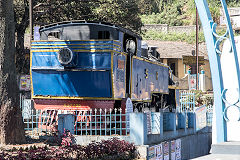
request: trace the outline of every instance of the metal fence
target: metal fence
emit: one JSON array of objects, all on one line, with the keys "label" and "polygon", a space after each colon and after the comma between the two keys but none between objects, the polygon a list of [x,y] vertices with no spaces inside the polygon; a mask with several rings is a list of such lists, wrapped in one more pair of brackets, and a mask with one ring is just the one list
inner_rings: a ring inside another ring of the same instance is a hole
[{"label": "metal fence", "polygon": [[191,91],[180,91],[180,108],[177,108],[177,111],[182,112],[194,112],[195,110],[195,93]]},{"label": "metal fence", "polygon": [[207,120],[207,126],[212,126],[213,112],[213,107],[214,106],[211,105],[207,106],[207,116],[206,114]]},{"label": "metal fence", "polygon": [[74,115],[74,134],[77,135],[104,135],[102,136],[109,135],[129,135],[129,117],[124,110],[124,112],[120,109],[116,109],[112,110],[112,109],[106,110],[99,109],[89,110],[37,110],[31,109],[22,113],[25,126],[25,131],[31,135],[35,135],[52,134],[57,132],[58,128],[58,122],[59,114],[70,114]]}]

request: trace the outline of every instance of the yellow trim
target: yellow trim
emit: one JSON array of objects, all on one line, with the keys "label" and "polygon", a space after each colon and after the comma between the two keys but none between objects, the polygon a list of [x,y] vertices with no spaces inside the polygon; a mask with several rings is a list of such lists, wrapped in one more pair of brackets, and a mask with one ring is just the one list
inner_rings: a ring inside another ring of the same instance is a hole
[{"label": "yellow trim", "polygon": [[131,64],[130,68],[131,66],[130,71],[130,94],[129,95],[131,99],[132,95],[132,71],[133,61],[133,57],[130,57],[131,59],[130,58]]},{"label": "yellow trim", "polygon": [[118,53],[116,54],[121,54],[125,56],[126,58],[127,54],[125,52],[121,52],[113,50],[113,52],[117,52],[114,54]]},{"label": "yellow trim", "polygon": [[[55,49],[60,48],[58,49],[64,48],[66,47],[32,47],[32,49]],[[94,46],[91,46],[87,47],[67,47],[69,48],[73,48],[80,49],[81,48],[85,49],[90,48],[97,48]],[[110,47],[98,46],[100,47],[96,47],[99,48],[112,48]]]},{"label": "yellow trim", "polygon": [[[108,50],[98,50],[91,49],[87,50],[72,50],[75,52],[112,52],[113,50],[112,49]],[[57,52],[60,50],[32,50],[32,52]]]},{"label": "yellow trim", "polygon": [[[110,45],[116,46],[121,49],[121,46],[116,44],[112,44],[111,42],[111,44],[101,43],[88,43],[84,44],[32,44],[32,46],[36,46],[34,47],[30,47],[33,48],[44,48],[40,46],[82,46],[86,45],[89,46],[89,45],[96,46],[100,46],[104,45],[108,46],[106,45],[112,46]],[[47,48],[55,48],[53,47],[44,47]],[[37,46],[39,46],[39,47],[35,47]],[[57,48],[59,47],[54,47]],[[73,47],[75,48],[77,47]]]},{"label": "yellow trim", "polygon": [[151,102],[153,100],[139,100],[131,99],[132,101],[139,102]]},{"label": "yellow trim", "polygon": [[50,96],[32,96],[32,98],[39,99],[71,99],[86,100],[121,100],[121,98],[109,98],[105,97],[107,98],[101,97],[64,97]]},{"label": "yellow trim", "polygon": [[126,95],[126,82],[127,84],[126,78],[127,74],[126,76],[127,66],[127,56],[124,52],[125,60],[125,70],[124,68],[125,72],[125,93],[124,97],[127,98]]},{"label": "yellow trim", "polygon": [[62,42],[67,41],[65,42],[76,41],[113,41],[115,40],[107,39],[92,39],[88,40],[42,40],[34,41],[34,40],[31,42]]},{"label": "yellow trim", "polygon": [[[105,50],[97,51],[93,50],[95,51],[88,50],[87,52],[116,52],[114,53],[125,55],[125,56],[127,55],[123,52],[121,52],[114,50]],[[60,50],[35,50],[31,52],[37,53],[44,52],[56,52]],[[82,50],[81,52],[85,52],[87,51]]]},{"label": "yellow trim", "polygon": [[[88,50],[91,50],[95,48],[104,48],[111,49],[112,51],[111,47],[103,47],[105,46],[97,47],[92,46],[88,47],[67,47],[73,49],[73,48],[80,49],[86,49],[91,48]],[[37,48],[33,47],[31,48],[34,49],[41,49],[39,50],[44,49],[57,49],[60,48],[58,49],[64,48],[66,47],[35,47]],[[122,50],[119,48],[113,47],[113,49]]]},{"label": "yellow trim", "polygon": [[180,89],[180,88],[176,86],[172,86],[170,85],[169,84],[168,89]]},{"label": "yellow trim", "polygon": [[73,46],[77,45],[75,46],[80,45],[80,46],[83,45],[110,45],[113,43],[107,44],[109,43],[87,43],[83,44],[85,43],[74,44],[70,43],[72,44],[65,44],[67,43],[63,44],[51,44],[45,43],[47,44],[32,44],[32,46],[59,46],[57,45],[62,46]]},{"label": "yellow trim", "polygon": [[152,95],[153,94],[170,94],[166,92],[154,91],[155,92],[151,92],[151,97]]},{"label": "yellow trim", "polygon": [[154,64],[168,68],[169,67],[162,64],[154,62],[151,61],[146,59],[135,56],[133,56],[133,58],[144,61],[150,63]]},{"label": "yellow trim", "polygon": [[113,41],[121,44],[120,40],[111,40]]},{"label": "yellow trim", "polygon": [[139,101],[144,102],[152,102],[152,95],[155,94],[168,94],[170,93],[162,92],[151,92],[150,95],[150,99],[146,100],[140,100],[132,99],[132,101],[134,101],[141,102]]},{"label": "yellow trim", "polygon": [[114,78],[113,65],[113,60],[114,54],[115,53],[111,52],[111,79],[112,83],[111,81],[112,85],[112,98],[114,98]]},{"label": "yellow trim", "polygon": [[34,92],[33,87],[32,74],[32,52],[30,49],[30,74],[31,88],[31,97],[33,97],[33,90]]}]

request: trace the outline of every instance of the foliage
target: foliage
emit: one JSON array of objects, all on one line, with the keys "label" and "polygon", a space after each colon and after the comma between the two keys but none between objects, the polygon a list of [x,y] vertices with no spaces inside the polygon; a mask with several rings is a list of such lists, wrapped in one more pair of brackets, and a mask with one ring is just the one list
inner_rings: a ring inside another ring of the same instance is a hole
[{"label": "foliage", "polygon": [[[107,140],[103,140],[100,142],[94,142],[90,144],[85,148],[85,152],[88,159],[104,159],[104,157],[110,156],[115,157],[113,156],[120,157],[122,158],[120,159],[134,159],[136,156],[135,151],[136,153],[136,149],[134,145],[126,141],[117,139],[118,138],[112,138],[114,139]],[[115,158],[110,158],[113,159]]]},{"label": "foliage", "polygon": [[141,16],[142,22],[145,24],[167,24],[171,26],[176,26],[183,25],[183,19],[184,17],[182,15],[184,3],[184,1],[176,1],[175,3],[167,5],[160,13],[153,13],[149,15],[145,15],[147,14]]},{"label": "foliage", "polygon": [[61,144],[63,146],[69,146],[73,145],[73,144],[75,141],[75,137],[71,134],[69,130],[66,130],[64,127],[64,132],[61,136],[60,134]]},{"label": "foliage", "polygon": [[93,142],[86,146],[74,145],[70,146],[50,147],[33,147],[27,148],[23,150],[22,148],[18,150],[4,151],[3,150],[0,154],[0,159],[4,160],[19,159],[25,160],[28,159],[43,159],[47,160],[54,159],[58,160],[71,159],[85,160],[86,159],[94,160],[99,159],[130,159],[128,160],[137,158],[136,149],[134,145],[123,140],[120,140],[116,138],[113,138],[109,140],[104,140],[100,142]]},{"label": "foliage", "polygon": [[140,32],[140,31],[142,24],[140,17],[139,18],[140,10],[138,4],[138,0],[127,0],[129,1],[121,0],[99,0],[98,4],[97,2],[96,4],[96,8],[94,9],[94,13],[97,20],[110,22],[116,24],[123,26],[127,28],[132,29],[135,31]]},{"label": "foliage", "polygon": [[[168,33],[155,31],[154,30],[150,30],[144,33],[146,34],[143,35],[143,39],[149,40],[149,39],[153,40],[170,41],[179,41],[186,42],[190,44],[196,43],[195,42],[196,37],[195,32],[188,33],[184,32],[183,33],[177,32],[172,32]],[[203,32],[199,32],[199,43],[203,42],[205,41]]]},{"label": "foliage", "polygon": [[198,106],[204,105],[209,106],[213,106],[213,94],[207,94],[203,92],[200,90],[196,90],[194,91],[195,93],[195,105]]},{"label": "foliage", "polygon": [[[143,23],[146,24],[159,24],[178,25],[190,25],[195,24],[196,18],[196,8],[194,0],[189,1],[187,0],[152,0],[154,1],[148,0],[141,0],[148,4],[148,8],[143,5],[140,9],[143,15],[141,17]],[[213,19],[215,22],[219,23],[220,18],[220,14],[221,2],[218,0],[210,0],[212,1],[208,1],[209,8]],[[238,0],[228,0],[226,1],[229,7],[239,7],[240,5],[240,1]]]},{"label": "foliage", "polygon": [[228,1],[227,2],[229,7],[240,7],[240,1],[238,0],[231,0],[233,1],[230,0]]}]

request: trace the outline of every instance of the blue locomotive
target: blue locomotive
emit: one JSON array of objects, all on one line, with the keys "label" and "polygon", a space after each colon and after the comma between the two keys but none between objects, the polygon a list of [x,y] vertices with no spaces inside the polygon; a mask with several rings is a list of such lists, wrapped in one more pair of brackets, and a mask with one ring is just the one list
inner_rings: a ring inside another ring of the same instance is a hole
[{"label": "blue locomotive", "polygon": [[169,82],[169,67],[159,62],[158,54],[154,49],[150,50],[142,45],[142,41],[141,37],[131,31],[112,24],[100,22],[72,21],[48,25],[40,28],[40,41],[32,41],[31,52],[31,68],[32,96],[36,109],[55,109],[59,110],[72,109],[80,110],[94,108],[118,108],[123,106],[126,98],[130,97],[134,105],[134,109],[140,111],[147,108],[152,108],[156,111],[165,106],[175,104],[175,99],[169,98]]}]

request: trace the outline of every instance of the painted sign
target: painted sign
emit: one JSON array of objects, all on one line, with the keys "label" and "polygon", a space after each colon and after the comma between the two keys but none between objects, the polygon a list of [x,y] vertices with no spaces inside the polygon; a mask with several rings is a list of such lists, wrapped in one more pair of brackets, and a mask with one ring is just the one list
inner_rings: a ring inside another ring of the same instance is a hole
[{"label": "painted sign", "polygon": [[163,145],[164,156],[164,160],[169,160],[169,142],[164,142]]},{"label": "painted sign", "polygon": [[34,39],[35,41],[40,40],[40,35],[39,31],[40,27],[39,26],[35,26],[34,29]]},{"label": "painted sign", "polygon": [[156,160],[155,153],[155,146],[151,146],[153,147],[149,147],[148,152],[148,159],[151,160]]},{"label": "painted sign", "polygon": [[188,80],[189,90],[196,90],[196,74],[191,74],[188,76]]},{"label": "painted sign", "polygon": [[127,98],[126,105],[126,122],[127,120],[126,127],[128,131],[130,128],[130,122],[129,124],[130,119],[129,114],[133,112],[133,106],[132,102],[130,98]]},{"label": "painted sign", "polygon": [[175,160],[181,160],[181,139],[177,139],[176,141],[175,139]]},{"label": "painted sign", "polygon": [[[183,64],[192,65],[192,64],[196,64],[196,56],[183,56],[185,55],[182,56],[183,60]],[[204,56],[198,56],[198,61],[199,65],[204,65]]]},{"label": "painted sign", "polygon": [[196,130],[199,130],[205,127],[206,127],[207,123],[206,117],[207,107],[204,105],[200,107],[197,107],[195,111],[196,117]]},{"label": "painted sign", "polygon": [[174,140],[172,141],[171,142],[171,160],[175,160],[176,157],[174,156],[176,155],[175,152],[176,147],[175,144],[175,140]]},{"label": "painted sign", "polygon": [[148,159],[151,160],[163,160],[163,145],[161,142],[160,144],[149,147],[148,152]]},{"label": "painted sign", "polygon": [[118,59],[118,66],[117,64],[118,68],[119,69],[125,70],[124,69],[124,64],[125,66],[124,60]]},{"label": "painted sign", "polygon": [[163,160],[163,149],[162,142],[161,144],[155,145],[155,154],[156,160]]},{"label": "painted sign", "polygon": [[19,89],[22,91],[30,91],[31,90],[31,86],[30,75],[21,75],[20,78],[20,82]]}]

